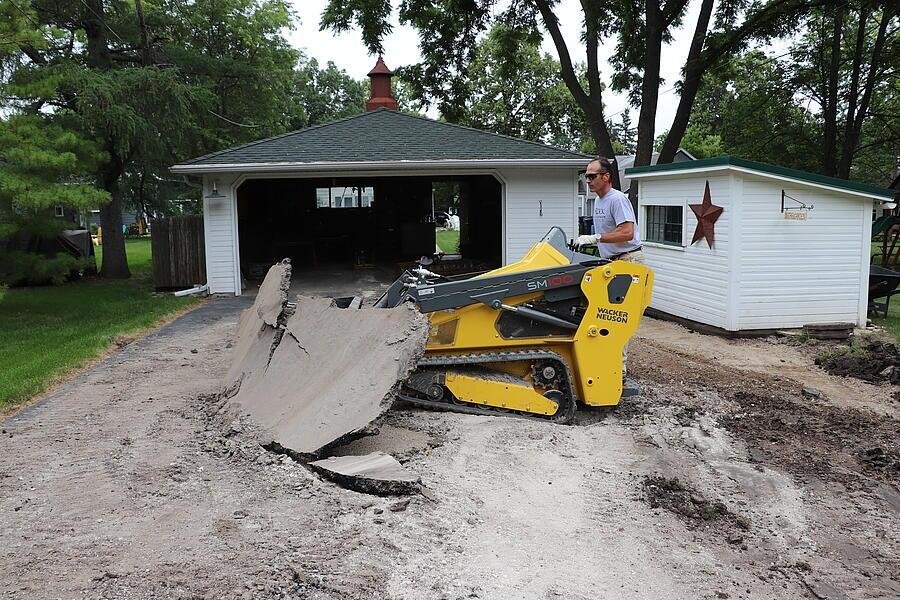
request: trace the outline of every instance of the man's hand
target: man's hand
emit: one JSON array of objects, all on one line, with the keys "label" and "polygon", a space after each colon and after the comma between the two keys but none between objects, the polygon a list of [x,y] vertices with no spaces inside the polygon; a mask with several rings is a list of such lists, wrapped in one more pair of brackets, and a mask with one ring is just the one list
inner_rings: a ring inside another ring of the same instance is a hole
[{"label": "man's hand", "polygon": [[575,241],[575,247],[581,247],[596,244],[597,240],[597,236],[593,235],[580,235]]}]

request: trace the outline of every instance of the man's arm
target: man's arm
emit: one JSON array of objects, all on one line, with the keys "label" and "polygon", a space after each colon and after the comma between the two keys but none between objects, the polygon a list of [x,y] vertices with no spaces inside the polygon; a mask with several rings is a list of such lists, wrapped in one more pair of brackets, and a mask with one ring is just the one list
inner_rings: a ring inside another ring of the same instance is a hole
[{"label": "man's arm", "polygon": [[583,246],[592,245],[599,242],[608,243],[618,243],[632,240],[634,236],[634,222],[626,221],[617,226],[613,231],[599,235],[588,234],[579,236],[574,243],[578,246]]},{"label": "man's arm", "polygon": [[634,222],[626,221],[619,225],[611,232],[602,234],[600,242],[608,243],[620,243],[630,241],[634,238]]}]

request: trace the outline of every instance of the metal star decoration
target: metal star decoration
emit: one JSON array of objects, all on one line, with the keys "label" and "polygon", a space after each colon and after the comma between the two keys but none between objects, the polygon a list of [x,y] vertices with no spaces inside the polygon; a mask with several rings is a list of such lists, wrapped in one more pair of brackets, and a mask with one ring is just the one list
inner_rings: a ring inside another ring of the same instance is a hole
[{"label": "metal star decoration", "polygon": [[714,245],[714,225],[716,221],[723,212],[723,207],[717,206],[712,204],[711,199],[708,180],[707,180],[702,204],[690,204],[689,206],[696,216],[698,221],[691,244],[693,244],[705,237],[711,250]]}]

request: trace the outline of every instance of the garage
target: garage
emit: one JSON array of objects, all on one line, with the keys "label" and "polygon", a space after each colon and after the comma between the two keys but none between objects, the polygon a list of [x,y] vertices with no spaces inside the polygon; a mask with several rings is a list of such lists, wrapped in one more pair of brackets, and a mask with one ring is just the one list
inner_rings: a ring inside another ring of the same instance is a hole
[{"label": "garage", "polygon": [[390,71],[380,62],[372,72],[372,96],[362,114],[216,152],[174,165],[171,172],[191,177],[203,186],[204,251],[210,293],[239,295],[246,289],[252,289],[272,262],[288,257],[294,266],[294,277],[316,282],[360,280],[391,280],[404,268],[425,256],[433,270],[447,274],[474,273],[516,261],[553,226],[561,227],[571,238],[577,236],[578,176],[592,156],[401,112],[390,94]]}]

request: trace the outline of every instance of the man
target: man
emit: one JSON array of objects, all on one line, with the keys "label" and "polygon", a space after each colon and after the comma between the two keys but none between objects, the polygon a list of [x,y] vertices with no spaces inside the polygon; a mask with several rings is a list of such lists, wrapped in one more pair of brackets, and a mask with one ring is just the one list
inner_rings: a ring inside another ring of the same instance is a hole
[{"label": "man", "polygon": [[[597,195],[593,211],[594,235],[580,235],[575,241],[578,246],[596,245],[601,257],[613,260],[620,260],[644,264],[644,258],[640,239],[636,226],[636,220],[632,206],[627,196],[620,191],[611,187],[611,170],[615,168],[613,162],[601,157],[590,162],[586,168],[585,178],[590,189]],[[622,372],[623,382],[626,376],[627,344],[623,349]]]},{"label": "man", "polygon": [[596,245],[601,257],[613,260],[622,260],[644,264],[644,260],[640,238],[635,225],[636,221],[632,206],[627,196],[620,191],[611,187],[611,171],[614,167],[613,163],[605,158],[601,157],[592,161],[587,165],[585,176],[589,189],[597,195],[593,211],[594,235],[580,235],[575,242],[578,246]]}]

